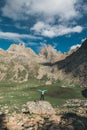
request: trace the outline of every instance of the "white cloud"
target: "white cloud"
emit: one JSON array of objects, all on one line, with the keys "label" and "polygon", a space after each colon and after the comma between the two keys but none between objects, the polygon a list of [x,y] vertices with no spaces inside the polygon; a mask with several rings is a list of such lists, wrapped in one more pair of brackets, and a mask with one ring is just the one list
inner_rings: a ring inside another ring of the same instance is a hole
[{"label": "white cloud", "polygon": [[[18,43],[23,43],[24,45],[28,47],[29,46],[33,46],[31,45],[36,46],[37,46],[37,43],[35,42],[31,42],[32,39],[35,40],[39,39],[40,40],[44,39],[42,37],[38,37],[26,34],[13,33],[9,32],[4,32],[0,31],[0,37],[1,39],[5,39],[9,41],[9,40],[15,43],[20,44]],[[26,43],[24,40],[25,38],[27,41]]]},{"label": "white cloud", "polygon": [[34,1],[32,5],[32,9],[34,12],[41,13],[48,16],[53,16],[57,15],[61,17],[66,17],[64,18],[68,19],[77,15],[77,11],[75,10],[75,6],[74,5],[76,4],[77,0],[49,0],[51,1],[45,0],[37,0],[39,1]]},{"label": "white cloud", "polygon": [[35,30],[37,32],[41,30],[45,27],[45,23],[40,21],[36,23],[31,29],[31,30]]},{"label": "white cloud", "polygon": [[61,36],[72,33],[79,33],[84,29],[82,27],[78,25],[79,26],[69,27],[61,25],[52,25],[46,24],[42,22],[38,22],[30,29],[36,32],[37,34],[48,37],[53,38],[51,37]]},{"label": "white cloud", "polygon": [[26,26],[21,25],[23,26],[21,26],[18,22],[17,24],[16,22],[15,27],[19,29],[24,29],[25,30],[29,28]]},{"label": "white cloud", "polygon": [[81,44],[75,44],[77,45],[73,45],[70,49],[71,50],[73,50],[77,48],[77,47],[81,47]]},{"label": "white cloud", "polygon": [[21,0],[21,2],[18,0],[12,0],[14,1],[10,0],[7,0],[6,3],[6,4],[2,10],[4,16],[11,18],[14,20],[17,20],[25,18],[23,16],[24,10],[23,6],[24,4],[24,0]]},{"label": "white cloud", "polygon": [[[81,2],[78,0],[43,0],[6,0],[6,3],[2,10],[4,16],[11,18],[16,21],[19,20],[29,20],[26,22],[30,22],[31,24],[31,17],[32,17],[38,22],[30,29],[34,31],[34,33],[44,36],[52,38],[53,37],[60,36],[72,33],[79,33],[81,32],[83,28],[77,24],[75,20],[79,18],[82,16],[82,12],[80,12]],[[20,25],[16,25],[17,28],[20,28]],[[26,28],[25,24],[22,29],[26,29]],[[56,24],[55,26],[55,22],[56,20]]]},{"label": "white cloud", "polygon": [[22,41],[20,40],[24,39],[43,39],[41,37],[37,37],[30,35],[26,34],[22,34],[9,32],[4,32],[0,31],[0,38],[4,39],[8,39],[11,40],[9,39],[17,41],[16,40]]},{"label": "white cloud", "polygon": [[[61,21],[61,19],[64,20],[70,20],[70,19],[78,17],[79,12],[80,11],[76,9],[76,5],[78,2],[78,0],[49,0],[51,1],[47,0],[7,0],[6,4],[2,10],[3,11],[3,15],[13,19],[16,20],[24,19],[25,17],[25,19],[29,18],[29,15],[37,15],[41,16],[38,18],[42,19],[41,18],[45,20],[46,21],[52,21],[50,22],[54,21],[55,17],[55,16],[59,18]],[[48,18],[46,19],[43,18]]]}]

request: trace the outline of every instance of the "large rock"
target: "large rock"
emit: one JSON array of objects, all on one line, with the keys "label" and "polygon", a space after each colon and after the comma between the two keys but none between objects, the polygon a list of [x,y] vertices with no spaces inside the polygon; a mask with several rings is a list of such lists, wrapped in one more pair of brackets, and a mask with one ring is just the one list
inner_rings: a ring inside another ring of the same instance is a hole
[{"label": "large rock", "polygon": [[30,113],[39,114],[45,114],[50,115],[55,114],[55,111],[51,105],[51,104],[46,101],[39,101],[33,102],[35,101],[29,101],[31,102],[27,102],[27,107]]}]

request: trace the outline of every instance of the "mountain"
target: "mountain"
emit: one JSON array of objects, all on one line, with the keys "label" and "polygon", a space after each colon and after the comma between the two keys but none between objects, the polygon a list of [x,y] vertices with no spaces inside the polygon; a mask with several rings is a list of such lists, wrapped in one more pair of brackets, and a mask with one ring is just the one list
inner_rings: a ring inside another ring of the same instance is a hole
[{"label": "mountain", "polygon": [[67,80],[70,82],[77,82],[83,85],[87,84],[87,38],[83,43],[81,47],[67,53],[68,54],[64,53],[64,54],[55,50],[52,46],[48,45],[41,49],[39,54],[37,55],[31,48],[27,48],[22,44],[18,44],[20,45],[13,44],[9,47],[7,51],[0,49],[0,80],[20,82],[28,81],[31,78],[41,79],[45,78],[46,79],[46,83],[49,84],[56,80],[60,79],[61,80]]},{"label": "mountain", "polygon": [[66,56],[66,55],[62,53],[55,50],[51,45],[48,45],[46,46],[40,50],[40,51],[39,55],[43,56],[47,61],[52,63],[53,62],[61,60],[65,58]]},{"label": "mountain", "polygon": [[16,55],[22,55],[28,57],[28,56],[33,57],[31,56],[36,57],[36,55],[32,49],[28,48],[26,48],[23,44],[15,45],[17,44],[13,44],[8,48],[8,52],[11,53],[12,53]]},{"label": "mountain", "polygon": [[58,70],[62,70],[65,74],[70,76],[71,74],[71,77],[75,79],[81,83],[79,84],[87,84],[87,38],[82,44],[82,46],[74,52],[72,53],[70,54],[72,55],[67,56],[65,59],[54,63],[54,66],[57,66]]},{"label": "mountain", "polygon": [[67,55],[70,55],[78,50],[80,47],[75,47],[77,48],[71,49],[70,50]]},{"label": "mountain", "polygon": [[27,81],[29,78],[34,77],[35,77],[36,74],[38,69],[39,64],[37,62],[38,57],[30,48],[26,48],[26,47],[20,44],[18,45],[12,44],[14,45],[11,45],[9,49],[7,51],[1,50],[0,51],[0,58],[1,56],[0,61],[0,80],[5,80],[16,81],[20,82]]}]

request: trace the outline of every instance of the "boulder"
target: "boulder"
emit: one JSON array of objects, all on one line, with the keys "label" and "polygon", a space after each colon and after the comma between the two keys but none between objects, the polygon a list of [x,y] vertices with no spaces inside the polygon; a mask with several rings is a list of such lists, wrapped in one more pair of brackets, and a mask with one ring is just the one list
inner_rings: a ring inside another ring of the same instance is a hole
[{"label": "boulder", "polygon": [[30,113],[33,114],[31,113],[38,114],[43,114],[44,115],[45,114],[50,115],[55,114],[55,111],[50,103],[46,101],[39,101],[33,102],[35,101],[31,101],[27,102],[27,107]]}]

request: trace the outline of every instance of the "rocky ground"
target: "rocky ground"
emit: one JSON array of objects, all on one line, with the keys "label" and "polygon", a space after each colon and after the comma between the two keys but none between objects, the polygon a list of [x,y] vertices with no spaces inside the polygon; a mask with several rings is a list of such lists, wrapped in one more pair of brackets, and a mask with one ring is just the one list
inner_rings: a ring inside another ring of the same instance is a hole
[{"label": "rocky ground", "polygon": [[[41,101],[29,102],[24,105],[20,113],[17,113],[16,111],[12,113],[6,113],[6,111],[5,109],[5,113],[1,113],[0,116],[0,130],[87,130],[87,105],[85,105],[87,102],[86,100],[81,102],[85,102],[83,103],[85,104],[79,106],[79,105],[74,106],[70,108],[68,104],[69,104],[69,102],[73,104],[77,102],[77,99],[76,101],[72,100],[73,101],[69,100],[71,101],[67,101],[65,107],[64,105],[61,109],[57,108],[54,109],[51,105],[51,104],[45,101]],[[80,104],[81,101],[79,101]]]}]

